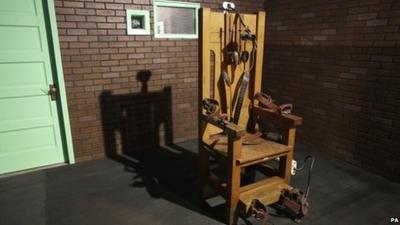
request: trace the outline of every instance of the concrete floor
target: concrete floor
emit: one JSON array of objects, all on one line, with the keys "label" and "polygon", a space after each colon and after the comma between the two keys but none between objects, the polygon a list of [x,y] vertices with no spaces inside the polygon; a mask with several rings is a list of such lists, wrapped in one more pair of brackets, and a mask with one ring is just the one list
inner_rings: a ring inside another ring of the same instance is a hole
[{"label": "concrete floor", "polygon": [[[134,162],[128,162],[122,159],[109,159],[97,160],[7,177],[0,179],[0,225],[50,225],[54,224],[77,225],[210,225],[222,224],[223,214],[220,207],[211,210],[198,198],[196,188],[196,142],[186,142],[176,146],[172,149],[155,150],[150,157],[149,154],[136,157]],[[390,224],[390,217],[400,217],[400,184],[392,182],[321,153],[298,146],[295,158],[300,159],[310,153],[317,158],[313,174],[310,201],[310,215],[303,220],[301,224],[318,225],[383,225]],[[304,187],[307,173],[300,173],[293,178],[293,186]],[[275,225],[294,224],[290,219],[271,216],[270,223]],[[243,220],[239,224],[246,224]]]}]

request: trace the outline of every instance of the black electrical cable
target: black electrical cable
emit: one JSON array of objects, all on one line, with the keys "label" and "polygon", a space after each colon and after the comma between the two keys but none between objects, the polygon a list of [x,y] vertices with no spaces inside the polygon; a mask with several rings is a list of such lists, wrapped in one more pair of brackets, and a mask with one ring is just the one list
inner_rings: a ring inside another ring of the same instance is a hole
[{"label": "black electrical cable", "polygon": [[312,170],[314,166],[315,162],[315,158],[313,156],[309,155],[305,157],[301,165],[297,168],[295,168],[296,171],[300,171],[303,170],[307,161],[311,160],[311,162],[309,168],[308,174],[307,185],[306,191],[304,196],[306,200],[307,199],[310,191],[311,178]]}]

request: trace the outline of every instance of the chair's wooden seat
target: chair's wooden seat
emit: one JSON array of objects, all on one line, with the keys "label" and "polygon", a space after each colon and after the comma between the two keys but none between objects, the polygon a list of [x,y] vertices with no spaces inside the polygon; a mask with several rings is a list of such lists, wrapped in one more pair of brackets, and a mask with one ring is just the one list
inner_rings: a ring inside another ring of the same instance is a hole
[{"label": "chair's wooden seat", "polygon": [[[255,137],[248,133],[243,137],[243,143],[241,153],[241,157],[237,160],[237,164],[241,166],[246,166],[258,163],[281,156],[284,156],[290,149],[290,147],[279,143],[267,140],[261,137]],[[210,149],[223,156],[227,157],[228,141],[226,135],[218,134],[219,135],[214,135],[208,139],[203,139],[203,143]]]}]

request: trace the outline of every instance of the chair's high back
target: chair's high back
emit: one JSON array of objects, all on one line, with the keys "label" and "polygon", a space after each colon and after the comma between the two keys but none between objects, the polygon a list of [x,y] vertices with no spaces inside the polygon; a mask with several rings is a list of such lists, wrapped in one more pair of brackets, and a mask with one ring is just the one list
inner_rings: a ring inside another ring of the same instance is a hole
[{"label": "chair's high back", "polygon": [[[201,50],[200,83],[200,89],[199,100],[206,98],[213,98],[219,102],[222,113],[226,113],[231,117],[233,117],[237,96],[239,91],[240,82],[244,70],[248,70],[251,65],[254,64],[250,74],[250,81],[245,96],[238,125],[247,128],[249,121],[249,104],[252,104],[252,99],[254,94],[261,91],[262,68],[263,62],[264,41],[265,29],[265,12],[259,12],[256,14],[241,14],[244,22],[256,36],[257,46],[254,57],[250,57],[249,61],[245,64],[242,63],[237,66],[230,65],[227,58],[224,50],[234,42],[243,50],[252,51],[253,46],[251,41],[246,42],[240,39],[240,35],[245,28],[234,13],[214,12],[207,8],[203,8],[201,12],[201,39],[200,46]],[[210,135],[220,132],[221,130],[212,125],[208,125],[202,129],[200,135],[205,138]],[[227,72],[232,84],[230,85],[225,81],[222,75],[223,70]]]}]

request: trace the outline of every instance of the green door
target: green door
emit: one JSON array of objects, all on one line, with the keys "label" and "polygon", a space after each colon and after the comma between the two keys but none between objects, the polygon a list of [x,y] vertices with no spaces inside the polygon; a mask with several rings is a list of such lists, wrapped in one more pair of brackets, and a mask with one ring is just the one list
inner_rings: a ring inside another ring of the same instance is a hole
[{"label": "green door", "polygon": [[56,101],[52,101],[49,92],[49,85],[53,84],[52,67],[49,50],[42,0],[0,0],[0,174],[63,162],[65,161],[62,147],[59,121]]}]

